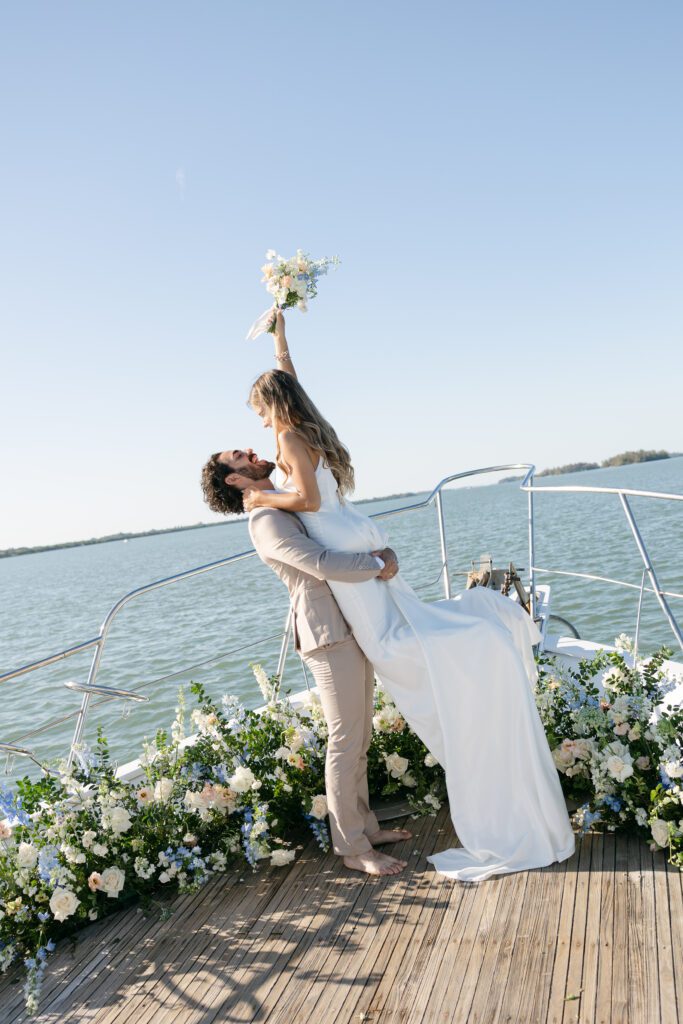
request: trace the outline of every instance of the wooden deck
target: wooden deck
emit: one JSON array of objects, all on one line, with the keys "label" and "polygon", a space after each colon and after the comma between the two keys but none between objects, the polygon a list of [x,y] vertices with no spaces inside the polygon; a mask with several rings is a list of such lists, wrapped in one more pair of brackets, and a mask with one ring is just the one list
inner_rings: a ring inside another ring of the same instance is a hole
[{"label": "wooden deck", "polygon": [[174,914],[164,920],[131,907],[59,944],[46,973],[40,1014],[28,1019],[23,1011],[21,972],[0,980],[0,1020],[5,1024],[28,1020],[66,1024],[175,1024],[266,1021],[270,1024],[339,1024],[350,1022],[426,1024],[519,1022],[565,1024],[677,1024],[683,1009],[683,923],[681,874],[639,841],[591,834],[578,840],[576,855],[565,863],[467,886],[437,875],[424,856],[455,843],[446,806],[435,818],[407,819],[414,838],[394,848],[410,862],[402,874],[382,879],[348,870],[332,852],[324,856],[312,841],[291,866],[215,877],[200,893],[166,899]]}]

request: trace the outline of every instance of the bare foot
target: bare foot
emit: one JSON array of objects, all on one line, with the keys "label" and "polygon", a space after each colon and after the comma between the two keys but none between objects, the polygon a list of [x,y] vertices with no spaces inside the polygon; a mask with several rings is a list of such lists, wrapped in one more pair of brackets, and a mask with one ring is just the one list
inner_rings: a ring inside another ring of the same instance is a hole
[{"label": "bare foot", "polygon": [[408,839],[412,837],[412,833],[406,829],[381,829],[375,833],[368,836],[369,841],[374,845],[391,842],[396,842]]},{"label": "bare foot", "polygon": [[374,850],[354,855],[344,855],[343,860],[345,866],[374,875],[381,875],[398,874],[408,862]]}]

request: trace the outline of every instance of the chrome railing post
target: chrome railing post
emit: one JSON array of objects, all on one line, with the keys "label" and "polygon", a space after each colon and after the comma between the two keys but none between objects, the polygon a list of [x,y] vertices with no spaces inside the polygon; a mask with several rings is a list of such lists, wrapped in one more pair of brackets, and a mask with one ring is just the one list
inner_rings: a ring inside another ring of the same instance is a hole
[{"label": "chrome railing post", "polygon": [[[534,518],[533,490],[529,489],[528,494],[528,532],[529,554],[529,582],[530,604],[530,612],[531,618],[535,620],[536,614],[535,571],[535,551]],[[533,466],[530,471],[529,478],[533,488],[534,470]]]},{"label": "chrome railing post", "polygon": [[659,603],[679,644],[683,650],[683,636],[676,620],[661,590],[654,570],[628,501],[625,494],[620,492],[619,497],[637,546]]},{"label": "chrome railing post", "polygon": [[442,567],[445,597],[449,600],[452,596],[451,589],[451,584],[449,572],[444,520],[442,498],[442,493],[440,489],[436,495],[436,505],[438,517],[442,561]]},{"label": "chrome railing post", "polygon": [[646,574],[645,568],[642,573],[640,591],[638,604],[636,628],[633,655],[633,666],[635,667],[637,659],[639,640],[639,636],[641,620],[641,614],[643,597]]},{"label": "chrome railing post", "polygon": [[278,693],[281,688],[290,636],[293,624],[293,610],[291,604],[290,606],[285,625],[284,633],[281,645],[276,674],[278,678]]},{"label": "chrome railing post", "polygon": [[[81,741],[89,708],[91,692],[84,692],[76,723],[75,729],[67,759],[67,773],[70,769],[74,759],[74,749]],[[87,683],[89,686],[94,684],[98,672],[101,655],[105,639],[105,634],[103,629],[99,640],[96,646],[95,653],[90,668]]]}]

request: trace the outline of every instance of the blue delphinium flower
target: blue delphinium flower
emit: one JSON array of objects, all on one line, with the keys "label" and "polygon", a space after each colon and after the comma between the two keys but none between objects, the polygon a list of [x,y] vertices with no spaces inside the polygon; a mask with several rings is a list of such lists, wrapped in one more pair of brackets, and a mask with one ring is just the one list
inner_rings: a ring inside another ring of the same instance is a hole
[{"label": "blue delphinium flower", "polygon": [[51,881],[52,875],[55,870],[59,865],[58,855],[58,851],[56,847],[47,845],[41,848],[38,858],[38,874],[42,881]]},{"label": "blue delphinium flower", "polygon": [[18,793],[14,793],[4,782],[0,788],[0,809],[11,825],[18,824],[26,826],[31,826],[31,820],[29,816],[23,808],[23,803],[22,798]]},{"label": "blue delphinium flower", "polygon": [[312,832],[319,846],[325,851],[329,850],[330,842],[329,832],[325,822],[306,812],[305,817]]}]

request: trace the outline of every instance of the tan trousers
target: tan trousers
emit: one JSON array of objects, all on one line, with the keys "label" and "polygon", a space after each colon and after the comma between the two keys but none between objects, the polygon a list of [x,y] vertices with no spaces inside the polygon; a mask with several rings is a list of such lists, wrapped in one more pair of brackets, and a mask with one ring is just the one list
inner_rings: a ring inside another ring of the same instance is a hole
[{"label": "tan trousers", "polygon": [[352,636],[345,640],[306,654],[302,657],[315,678],[328,728],[328,743],[325,772],[326,791],[333,851],[340,855],[353,855],[374,849],[367,836],[379,830],[378,819],[370,809],[367,774],[367,753],[372,735],[374,671]]}]

